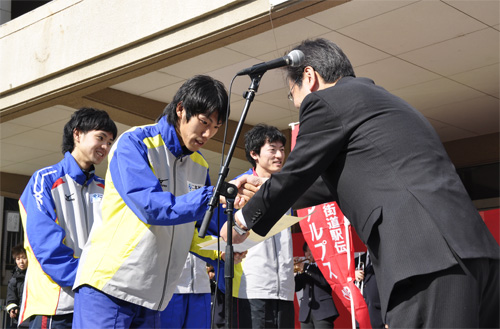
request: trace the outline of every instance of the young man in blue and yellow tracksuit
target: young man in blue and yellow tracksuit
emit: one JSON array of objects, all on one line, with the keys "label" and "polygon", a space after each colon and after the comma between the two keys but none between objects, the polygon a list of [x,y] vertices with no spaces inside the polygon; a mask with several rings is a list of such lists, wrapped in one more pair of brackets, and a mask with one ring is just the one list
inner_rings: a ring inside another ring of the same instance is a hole
[{"label": "young man in blue and yellow tracksuit", "polygon": [[110,152],[102,212],[102,224],[95,226],[83,252],[75,284],[75,313],[73,328],[159,328],[159,311],[165,309],[174,291],[189,251],[211,258],[217,257],[216,251],[199,251],[195,221],[202,219],[213,191],[208,174],[208,164],[198,151],[215,134],[226,119],[228,96],[222,83],[207,76],[195,76],[183,84],[155,124],[133,128],[122,134]]},{"label": "young man in blue and yellow tracksuit", "polygon": [[25,234],[24,245],[29,261],[24,288],[23,299],[19,316],[19,324],[30,318],[30,328],[70,328],[72,323],[74,295],[72,290],[81,253],[93,224],[100,221],[100,210],[104,187],[104,181],[94,174],[94,165],[100,164],[106,157],[117,134],[117,128],[106,112],[91,108],[82,108],[74,113],[64,128],[62,151],[64,158],[59,163],[39,170],[34,173],[22,194],[19,202],[21,216]]}]

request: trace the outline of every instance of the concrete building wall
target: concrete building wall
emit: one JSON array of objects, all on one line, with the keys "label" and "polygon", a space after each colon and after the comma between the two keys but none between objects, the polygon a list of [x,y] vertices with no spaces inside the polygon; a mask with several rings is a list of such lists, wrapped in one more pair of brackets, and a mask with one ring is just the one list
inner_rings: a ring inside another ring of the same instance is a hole
[{"label": "concrete building wall", "polygon": [[[1,26],[0,31],[0,49],[9,49],[8,55],[3,51],[0,56],[0,102],[1,120],[6,121],[54,104],[72,104],[72,99],[97,91],[112,85],[244,38],[271,28],[269,23],[270,5],[269,0],[241,1],[229,0],[209,1],[186,0],[182,1],[124,0],[55,0]],[[319,2],[319,7],[330,6],[341,2]],[[286,1],[282,6],[301,5],[294,1]],[[19,45],[20,40],[30,46],[25,48]],[[89,25],[89,21],[102,23]],[[275,11],[275,15],[279,15],[279,10]],[[294,18],[287,17],[288,22]]]}]

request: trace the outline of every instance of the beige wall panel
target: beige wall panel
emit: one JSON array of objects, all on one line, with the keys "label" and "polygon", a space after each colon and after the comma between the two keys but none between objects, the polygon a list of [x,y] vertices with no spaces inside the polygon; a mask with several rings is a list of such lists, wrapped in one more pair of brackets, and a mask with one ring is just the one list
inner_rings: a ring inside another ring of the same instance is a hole
[{"label": "beige wall panel", "polygon": [[[69,6],[58,8],[64,1],[55,1],[27,15],[38,16],[36,21],[30,22],[28,17],[24,26],[19,26],[13,31],[0,39],[0,49],[9,49],[8,54],[2,56],[1,67],[2,73],[16,67],[16,74],[0,81],[0,88],[2,92],[18,87],[35,80],[58,73],[63,70],[90,62],[98,57],[114,52],[121,48],[188,23],[200,19],[209,13],[223,9],[236,0],[201,1],[193,0],[174,1],[100,0],[86,0],[82,1],[71,1]],[[20,17],[20,22],[13,21],[13,25],[22,25],[24,17]],[[24,40],[26,47],[19,45],[19,40]]]},{"label": "beige wall panel", "polygon": [[[153,71],[270,29],[302,17],[340,4],[347,0],[331,1],[305,1],[289,0],[278,8],[270,8],[268,0],[242,1],[199,1],[195,0],[179,1],[129,0],[113,1],[90,0],[72,1],[72,6],[65,7],[49,16],[52,6],[66,1],[57,0],[39,8],[45,9],[40,13],[37,9],[26,16],[38,14],[38,19],[31,17],[24,28],[17,21],[14,27],[9,24],[0,26],[0,49],[16,48],[15,52],[9,52],[8,60],[0,62],[0,121],[6,121],[56,104],[70,104],[74,100],[118,83]],[[26,47],[19,47],[15,40],[26,39]],[[177,2],[183,5],[178,8],[164,6]],[[71,19],[77,19],[80,24],[70,24]],[[178,12],[186,16],[180,18]]]},{"label": "beige wall panel", "polygon": [[[51,106],[51,100],[57,98],[59,105],[67,97],[78,97],[103,88],[102,81],[117,77],[117,71],[130,73],[128,68],[144,61],[154,62],[159,55],[169,57],[171,50],[180,47],[187,47],[196,40],[213,35],[219,30],[223,30],[250,17],[248,13],[264,15],[269,11],[269,2],[262,0],[245,3],[245,11],[238,1],[198,1],[194,0],[180,1],[126,0],[114,1],[84,0],[51,15],[47,15],[47,7],[42,13],[36,10],[26,15],[41,15],[38,20],[25,22],[27,26],[15,29],[4,27],[11,33],[1,33],[0,49],[12,49],[1,54],[0,72],[3,77],[0,81],[0,111],[9,112],[13,107],[20,106],[26,110],[26,102],[38,103],[45,102],[41,107]],[[182,3],[183,9],[166,6],[166,4]],[[26,47],[19,47],[18,40],[26,40]],[[235,10],[227,9],[231,3],[236,5]],[[186,59],[173,57],[173,62]],[[118,82],[119,80],[109,81],[108,86]],[[77,91],[86,88],[79,96]],[[151,71],[158,68],[151,65]],[[78,24],[74,24],[74,19],[79,20]],[[179,12],[186,16],[181,18]],[[161,66],[169,65],[168,61]]]}]

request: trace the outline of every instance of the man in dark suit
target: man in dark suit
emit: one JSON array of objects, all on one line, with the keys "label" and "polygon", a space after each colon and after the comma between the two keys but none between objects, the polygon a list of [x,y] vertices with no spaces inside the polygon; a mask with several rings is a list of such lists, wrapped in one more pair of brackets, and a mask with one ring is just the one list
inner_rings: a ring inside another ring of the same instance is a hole
[{"label": "man in dark suit", "polygon": [[303,290],[302,297],[300,301],[299,312],[299,319],[302,329],[309,328],[334,328],[334,321],[339,315],[334,303],[332,296],[332,289],[315,262],[307,243],[304,243],[303,248],[305,256],[309,261],[309,264],[301,263],[297,264],[298,272],[295,277],[295,291]]},{"label": "man in dark suit", "polygon": [[[290,95],[296,107],[300,107],[300,129],[295,146],[281,172],[273,175],[235,217],[237,229],[233,230],[234,243],[238,243],[238,233],[250,229],[263,236],[285,212],[315,183],[314,190],[322,181],[329,194],[312,201],[317,204],[335,199],[363,242],[368,246],[379,286],[383,321],[391,327],[499,327],[499,321],[499,261],[499,247],[473,205],[435,131],[426,119],[407,103],[365,78],[357,78],[348,59],[337,45],[325,39],[306,40],[296,48],[305,53],[305,60],[301,67],[287,67]],[[225,227],[220,231],[224,238]]]}]

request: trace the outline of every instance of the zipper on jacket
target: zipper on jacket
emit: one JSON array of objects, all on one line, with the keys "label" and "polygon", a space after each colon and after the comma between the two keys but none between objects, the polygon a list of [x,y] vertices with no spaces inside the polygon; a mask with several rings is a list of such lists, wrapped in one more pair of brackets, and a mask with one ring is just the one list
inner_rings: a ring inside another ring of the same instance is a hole
[{"label": "zipper on jacket", "polygon": [[195,264],[196,260],[194,260],[194,258],[189,255],[188,257],[190,258],[191,276],[191,289],[192,293],[196,293],[194,289],[195,289],[194,285],[195,277]]},{"label": "zipper on jacket", "polygon": [[279,298],[280,294],[280,270],[279,261],[279,257],[276,246],[276,239],[275,241],[276,236],[273,236],[272,239],[273,246],[275,257],[276,266],[277,272],[277,294],[278,299],[281,299]]},{"label": "zipper on jacket", "polygon": [[[164,300],[167,285],[168,279],[168,270],[169,270],[172,251],[172,247],[175,233],[175,225],[172,225],[172,237],[170,243],[169,255],[167,265],[164,282],[162,295],[158,306],[158,311],[160,310]],[[182,154],[181,156],[175,158],[173,169],[173,192],[171,192],[175,197],[176,195],[176,172],[177,162],[180,160],[182,163]]]},{"label": "zipper on jacket", "polygon": [[89,180],[89,178],[87,177],[84,182],[81,188],[81,194],[82,200],[84,200],[83,204],[83,208],[85,219],[85,224],[87,237],[89,237],[90,232],[89,231],[88,217],[87,210],[87,205],[88,201],[86,195],[88,196],[88,194],[89,193],[85,193],[86,188],[88,191],[88,189],[86,185]]}]

